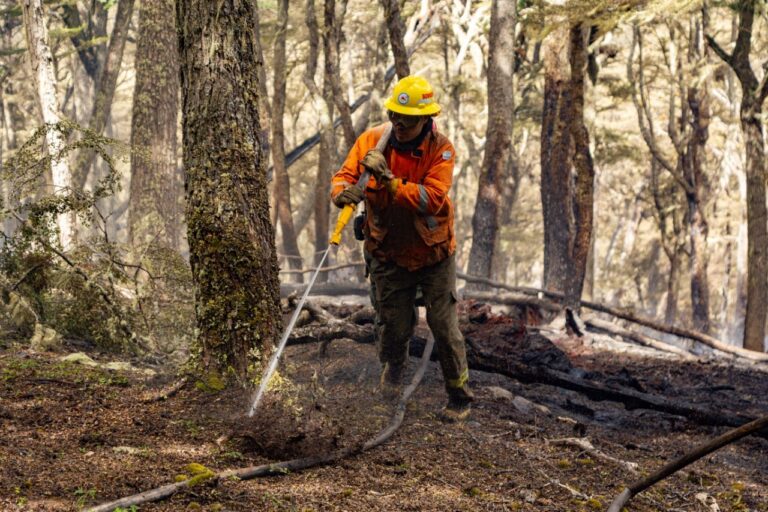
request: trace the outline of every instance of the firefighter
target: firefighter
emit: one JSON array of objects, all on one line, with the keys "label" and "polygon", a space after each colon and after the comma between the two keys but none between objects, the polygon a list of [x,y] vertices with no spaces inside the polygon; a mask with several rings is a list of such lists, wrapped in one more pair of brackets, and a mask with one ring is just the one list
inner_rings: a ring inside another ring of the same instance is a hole
[{"label": "firefighter", "polygon": [[[388,396],[396,395],[402,385],[408,357],[408,343],[417,321],[415,304],[418,289],[426,307],[426,319],[435,339],[448,398],[442,417],[450,421],[461,421],[468,417],[473,396],[468,385],[468,370],[464,340],[458,326],[455,285],[456,269],[455,257],[454,212],[448,193],[451,186],[456,152],[448,138],[439,131],[433,118],[441,112],[432,88],[425,78],[409,75],[398,82],[384,105],[392,126],[392,133],[384,152],[374,149],[386,127],[381,125],[364,132],[357,140],[342,167],[332,178],[332,202],[339,208],[365,200],[367,216],[363,227],[365,237],[364,250],[371,278],[378,321],[377,336],[377,352],[382,365],[381,388]],[[373,174],[364,191],[354,186],[364,167]]]}]

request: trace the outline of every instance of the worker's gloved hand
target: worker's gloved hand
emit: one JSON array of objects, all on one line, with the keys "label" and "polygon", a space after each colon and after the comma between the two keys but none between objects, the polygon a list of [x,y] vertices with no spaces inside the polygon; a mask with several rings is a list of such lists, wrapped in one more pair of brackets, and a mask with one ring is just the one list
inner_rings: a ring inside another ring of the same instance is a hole
[{"label": "worker's gloved hand", "polygon": [[385,184],[395,177],[387,165],[386,159],[381,151],[372,148],[365,156],[360,163],[369,170],[379,184]]},{"label": "worker's gloved hand", "polygon": [[332,200],[337,207],[342,208],[348,204],[357,205],[364,197],[364,192],[357,186],[349,185]]}]

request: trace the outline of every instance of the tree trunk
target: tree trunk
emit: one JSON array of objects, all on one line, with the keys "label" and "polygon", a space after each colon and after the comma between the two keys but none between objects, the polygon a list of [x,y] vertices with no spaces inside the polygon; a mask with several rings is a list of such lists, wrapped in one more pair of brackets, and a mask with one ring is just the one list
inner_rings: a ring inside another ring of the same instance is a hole
[{"label": "tree trunk", "polygon": [[768,247],[768,234],[765,229],[768,216],[766,210],[766,195],[764,155],[764,144],[760,120],[761,108],[748,100],[746,92],[742,104],[742,129],[745,135],[746,146],[748,255],[747,272],[747,303],[743,346],[747,349],[764,352],[764,344],[766,320],[766,310],[768,306],[768,289],[766,281],[768,270],[768,260],[766,254]]},{"label": "tree trunk", "polygon": [[589,27],[573,26],[570,33],[570,50],[571,84],[573,116],[570,127],[574,143],[574,156],[573,163],[576,173],[574,195],[574,227],[572,257],[573,273],[566,291],[570,304],[575,307],[581,298],[585,278],[588,259],[593,233],[594,209],[594,191],[595,173],[594,164],[590,149],[589,133],[584,121],[585,79],[588,61],[587,43],[589,35]]},{"label": "tree trunk", "polygon": [[330,89],[331,98],[339,112],[345,144],[342,154],[346,155],[355,143],[357,137],[352,119],[350,107],[341,85],[339,66],[340,66],[340,47],[342,36],[343,21],[346,13],[347,0],[342,0],[337,14],[335,0],[325,2],[325,11],[324,15],[326,28],[324,35],[325,67],[325,79]]},{"label": "tree trunk", "polygon": [[273,231],[269,216],[268,190],[258,114],[259,91],[258,82],[259,61],[254,47],[253,30],[255,15],[253,2],[242,0],[223,0],[214,8],[205,0],[178,0],[177,17],[181,70],[184,163],[186,172],[187,221],[191,268],[197,289],[196,308],[202,371],[225,377],[233,374],[244,381],[254,357],[262,358],[269,349],[281,327],[277,265]]},{"label": "tree trunk", "polygon": [[[280,224],[282,236],[283,250],[288,260],[289,269],[302,269],[303,263],[297,241],[297,236],[294,226],[291,201],[290,181],[285,164],[284,117],[286,101],[286,33],[288,22],[288,16],[289,0],[280,0],[278,7],[277,31],[274,43],[273,65],[274,87],[272,107],[272,143],[271,147],[275,180],[275,206]],[[296,274],[298,282],[303,282],[302,274]]]},{"label": "tree trunk", "polygon": [[751,42],[756,4],[756,0],[746,0],[738,4],[739,20],[737,40],[732,53],[728,54],[718,45],[712,37],[707,37],[709,44],[718,56],[730,66],[738,77],[742,90],[742,100],[740,112],[741,124],[746,146],[747,204],[748,261],[747,266],[747,302],[743,345],[746,349],[763,352],[766,322],[766,310],[768,306],[768,288],[766,281],[766,275],[768,271],[768,235],[766,203],[766,181],[764,143],[761,119],[763,102],[768,94],[768,81],[758,82],[750,62]]},{"label": "tree trunk", "polygon": [[679,280],[680,256],[680,251],[674,251],[668,258],[670,266],[668,275],[664,322],[667,325],[674,325],[677,316],[679,296]]},{"label": "tree trunk", "polygon": [[[30,64],[34,74],[43,121],[47,128],[46,137],[47,152],[51,157],[51,169],[53,194],[67,194],[72,192],[72,178],[66,156],[59,156],[66,143],[58,124],[60,120],[59,106],[56,89],[56,81],[51,50],[49,44],[41,0],[21,0]],[[59,231],[59,242],[65,251],[71,248],[74,241],[74,213],[66,212],[57,216],[57,224]]]},{"label": "tree trunk", "polygon": [[468,273],[475,276],[490,278],[494,256],[498,246],[501,205],[504,184],[508,177],[512,155],[511,139],[514,113],[513,63],[510,57],[514,52],[514,29],[516,21],[515,3],[502,0],[493,0],[492,7],[489,40],[487,81],[488,97],[488,119],[486,133],[486,143],[475,208],[472,220],[472,243],[468,265]]},{"label": "tree trunk", "polygon": [[[95,98],[90,119],[87,127],[98,135],[102,134],[111,115],[111,110],[128,34],[128,29],[131,19],[135,0],[119,0],[115,20],[103,69],[95,87]],[[73,185],[77,191],[83,190],[88,178],[89,173],[96,156],[95,152],[85,148],[80,151],[75,166],[73,178]]]},{"label": "tree trunk", "polygon": [[686,195],[688,208],[689,232],[690,236],[691,294],[692,313],[694,329],[706,334],[710,332],[708,272],[708,251],[707,246],[708,224],[704,216],[702,195],[708,185],[702,167],[707,136],[708,114],[703,112],[706,107],[706,93],[689,88],[689,103],[691,107],[691,122],[694,132],[688,145],[688,150],[683,161],[683,167],[690,187]]},{"label": "tree trunk", "polygon": [[[704,170],[705,153],[710,119],[709,96],[705,82],[699,86],[688,86],[687,91],[687,107],[688,118],[686,123],[691,132],[685,152],[682,156],[682,163],[684,178],[687,183],[686,192],[686,200],[688,208],[688,225],[690,237],[691,296],[693,327],[702,333],[709,334],[711,327],[709,308],[708,263],[708,250],[707,246],[708,224],[703,212],[710,183]],[[700,22],[695,19],[689,43],[689,65],[698,65],[706,55],[706,46],[703,46],[703,32],[707,26],[707,16],[703,14]]]},{"label": "tree trunk", "polygon": [[177,133],[179,82],[178,50],[175,27],[175,0],[147,0],[140,4],[138,35],[135,60],[136,78],[133,100],[131,135],[131,179],[130,190],[129,235],[132,246],[143,245],[154,241],[174,250],[179,250],[182,235],[181,202],[182,193],[181,178],[177,170]]},{"label": "tree trunk", "polygon": [[577,307],[583,286],[588,252],[592,234],[594,169],[589,149],[588,133],[583,121],[584,76],[587,62],[586,33],[580,24],[569,29],[564,26],[553,32],[544,42],[545,85],[541,143],[541,192],[544,221],[544,289],[566,293],[570,307]]},{"label": "tree trunk", "polygon": [[[395,68],[398,78],[403,78],[410,75],[410,69],[407,52],[404,41],[405,26],[400,14],[400,4],[399,0],[379,0],[384,10],[389,37],[395,64]],[[514,5],[510,8],[514,9]]]}]

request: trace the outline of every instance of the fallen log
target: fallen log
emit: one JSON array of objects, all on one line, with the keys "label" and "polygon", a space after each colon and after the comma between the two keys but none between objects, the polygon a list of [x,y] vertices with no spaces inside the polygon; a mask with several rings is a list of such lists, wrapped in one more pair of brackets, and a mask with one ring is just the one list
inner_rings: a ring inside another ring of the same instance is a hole
[{"label": "fallen log", "polygon": [[[670,334],[680,337],[695,340],[705,345],[723,352],[745,358],[755,362],[768,362],[768,354],[756,352],[729,345],[711,336],[695,331],[672,325],[665,325],[655,321],[635,315],[625,310],[620,309],[589,301],[581,300],[581,306],[638,324],[655,330],[659,332]],[[540,297],[549,297],[560,301],[565,300],[565,295],[561,293],[528,287],[517,287],[458,272],[457,277],[464,280],[514,292]]]},{"label": "fallen log", "polygon": [[595,332],[600,332],[618,336],[635,342],[641,345],[653,348],[657,350],[674,354],[679,356],[687,361],[693,361],[697,359],[694,355],[687,351],[669,344],[664,343],[641,334],[630,331],[608,322],[595,318],[584,319],[588,328]]},{"label": "fallen log", "polygon": [[[484,350],[477,342],[466,336],[467,346],[467,358],[470,369],[504,375],[526,384],[544,384],[575,391],[594,401],[611,401],[624,404],[628,410],[639,409],[647,409],[684,417],[701,425],[736,427],[748,423],[752,418],[727,411],[706,409],[692,404],[676,401],[615,384],[609,385],[598,381],[575,376],[564,370],[563,365],[558,363],[544,357],[539,360],[513,360]],[[288,340],[288,344],[306,344],[320,341],[327,342],[334,339],[347,338],[360,343],[374,343],[373,325],[360,326],[344,322],[328,326],[311,326],[296,330]],[[422,357],[426,339],[418,336],[413,336],[409,345],[410,356]],[[547,339],[538,334],[527,334],[532,337],[536,336]]]},{"label": "fallen log", "polygon": [[637,409],[649,409],[685,417],[702,425],[738,427],[749,422],[752,418],[733,413],[709,410],[690,404],[673,401],[663,397],[642,392],[622,386],[609,386],[603,383],[588,379],[577,377],[564,372],[540,366],[532,366],[513,361],[486,352],[468,339],[467,357],[471,368],[505,375],[524,383],[537,383],[550,385],[579,392],[594,401],[611,401],[623,403],[628,410]]}]

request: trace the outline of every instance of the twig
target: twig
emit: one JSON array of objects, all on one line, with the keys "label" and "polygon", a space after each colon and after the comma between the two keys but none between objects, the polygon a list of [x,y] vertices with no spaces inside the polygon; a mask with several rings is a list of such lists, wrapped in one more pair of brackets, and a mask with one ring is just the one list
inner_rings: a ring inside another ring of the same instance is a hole
[{"label": "twig", "polygon": [[14,285],[10,287],[9,291],[13,291],[17,290],[20,285],[36,270],[42,267],[45,263],[39,263],[34,265],[27,270],[17,281]]},{"label": "twig", "polygon": [[546,473],[542,470],[538,469],[539,473],[541,473],[549,482],[551,484],[564,489],[570,492],[573,497],[584,500],[589,500],[590,497],[571,487],[567,485],[560,483],[560,481],[552,478]]},{"label": "twig", "polygon": [[188,383],[188,377],[183,377],[171,387],[143,399],[142,398],[142,402],[146,403],[158,401],[163,401],[173,396],[186,386],[185,385]]},{"label": "twig", "polygon": [[559,439],[547,441],[547,443],[556,446],[566,446],[575,447],[597,458],[619,465],[631,473],[636,474],[638,469],[638,465],[637,463],[625,461],[608,455],[594,447],[588,438],[562,438],[564,439]]}]

